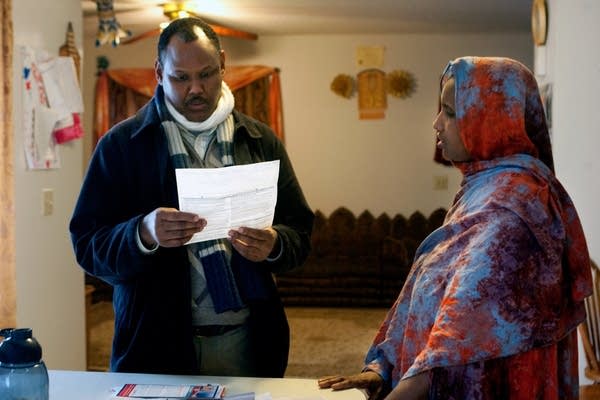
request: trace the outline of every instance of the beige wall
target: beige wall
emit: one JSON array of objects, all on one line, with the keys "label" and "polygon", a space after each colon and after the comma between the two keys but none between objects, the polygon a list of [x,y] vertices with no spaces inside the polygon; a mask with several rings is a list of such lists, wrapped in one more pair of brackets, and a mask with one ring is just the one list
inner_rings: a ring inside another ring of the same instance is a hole
[{"label": "beige wall", "polygon": [[[15,0],[13,4],[14,38],[14,135],[16,235],[17,323],[18,327],[31,327],[43,348],[43,357],[50,369],[85,369],[84,303],[83,274],[76,264],[70,242],[67,226],[81,182],[82,144],[80,140],[59,147],[62,167],[56,170],[40,171],[28,171],[24,160],[21,79],[22,69],[18,46],[25,45],[57,55],[59,47],[65,42],[65,34],[69,20],[73,23],[77,46],[82,44],[82,24],[80,0],[39,1],[35,0]],[[54,213],[49,216],[41,216],[41,193],[44,188],[54,189]]]},{"label": "beige wall", "polygon": [[[600,146],[600,128],[598,122],[600,83],[600,48],[595,44],[600,35],[600,26],[597,22],[600,18],[600,2],[593,0],[575,0],[567,2],[556,0],[548,0],[549,28],[548,39],[545,47],[535,49],[536,71],[545,73],[537,76],[540,82],[551,84],[553,89],[552,114],[552,130],[554,155],[557,175],[573,199],[583,225],[591,256],[597,263],[600,259],[600,215],[598,210],[600,163],[598,159],[598,150]],[[584,376],[585,358],[580,347],[580,382],[591,383]]]},{"label": "beige wall", "polygon": [[[432,121],[437,110],[438,78],[449,59],[464,55],[497,55],[514,57],[531,66],[533,62],[532,42],[529,33],[509,34],[427,35],[328,35],[262,36],[256,43],[226,38],[223,43],[229,64],[263,64],[281,68],[281,75],[286,144],[296,171],[311,207],[328,214],[341,205],[358,214],[368,208],[375,216],[383,212],[409,214],[417,210],[428,214],[436,208],[449,205],[459,184],[460,176],[456,170],[433,163],[434,139]],[[356,96],[349,100],[334,95],[329,89],[330,81],[339,73],[354,75],[358,72],[354,57],[358,45],[384,46],[386,50],[383,70],[408,69],[417,79],[417,91],[410,99],[402,100],[389,96],[386,119],[373,121],[358,120]],[[86,63],[94,66],[97,54],[108,56],[112,67],[135,66],[151,66],[156,53],[154,39],[118,48],[93,48],[87,39]],[[90,68],[85,71],[86,106],[91,109],[94,73]],[[435,176],[447,176],[449,183],[447,190],[432,190]],[[85,123],[92,124],[89,112]]]},{"label": "beige wall", "polygon": [[591,256],[598,262],[600,258],[600,215],[598,211],[600,164],[598,153],[600,146],[600,126],[598,122],[600,87],[600,48],[594,43],[600,36],[600,26],[597,22],[600,18],[600,2],[588,0],[575,0],[568,4],[558,1],[549,1],[549,34],[544,57],[540,57],[542,49],[536,49],[537,58],[536,63],[540,64],[545,61],[546,74],[539,80],[553,85],[553,138],[555,161],[557,174],[573,198],[583,224]]}]

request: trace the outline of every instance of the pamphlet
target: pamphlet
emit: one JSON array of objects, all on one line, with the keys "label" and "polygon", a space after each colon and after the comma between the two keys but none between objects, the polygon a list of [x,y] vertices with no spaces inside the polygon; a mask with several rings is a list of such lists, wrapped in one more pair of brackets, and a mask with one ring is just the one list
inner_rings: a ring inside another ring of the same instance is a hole
[{"label": "pamphlet", "polygon": [[149,384],[126,384],[116,390],[115,398],[123,400],[126,399],[141,399],[164,400],[173,400],[216,399],[222,399],[225,391],[225,387],[221,385],[212,383],[204,383],[196,385],[171,385]]}]

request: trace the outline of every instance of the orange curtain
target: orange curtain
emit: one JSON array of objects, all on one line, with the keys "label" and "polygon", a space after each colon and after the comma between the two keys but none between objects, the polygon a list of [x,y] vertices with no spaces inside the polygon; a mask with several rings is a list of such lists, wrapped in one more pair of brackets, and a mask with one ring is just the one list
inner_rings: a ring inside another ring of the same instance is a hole
[{"label": "orange curtain", "polygon": [[[129,68],[106,70],[98,76],[96,87],[95,114],[94,123],[94,136],[97,141],[111,126],[133,114],[153,95],[156,84],[154,68]],[[234,95],[236,102],[236,109],[271,126],[277,136],[283,141],[284,137],[283,128],[282,105],[279,72],[276,68],[261,66],[231,66],[226,69],[224,78]]]},{"label": "orange curtain", "polygon": [[280,82],[278,69],[270,75],[271,81],[269,91],[270,89],[269,98],[270,122],[270,126],[281,140],[283,142],[285,142],[284,132],[282,104]]},{"label": "orange curtain", "polygon": [[2,48],[2,55],[0,59],[0,84],[2,88],[0,92],[0,188],[0,248],[0,328],[16,326],[16,281],[15,274],[14,191],[13,146],[12,101],[12,91],[13,83],[12,79],[13,47],[12,14],[12,5],[11,0],[0,0],[0,48]]},{"label": "orange curtain", "polygon": [[98,139],[110,128],[109,107],[108,82],[108,76],[106,72],[101,72],[98,76],[95,89],[95,101],[93,125],[94,144],[96,144]]}]

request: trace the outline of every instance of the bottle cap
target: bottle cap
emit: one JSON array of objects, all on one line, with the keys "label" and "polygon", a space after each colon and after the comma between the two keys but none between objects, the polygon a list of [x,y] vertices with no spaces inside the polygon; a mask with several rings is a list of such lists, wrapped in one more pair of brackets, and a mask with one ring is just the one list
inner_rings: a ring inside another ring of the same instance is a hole
[{"label": "bottle cap", "polygon": [[35,338],[32,337],[32,328],[23,328],[21,329],[13,329],[6,333],[4,329],[1,333],[9,335],[0,343],[0,366],[5,365],[34,364],[39,363],[42,357],[42,348]]},{"label": "bottle cap", "polygon": [[7,338],[11,335],[9,334],[15,329],[13,328],[2,328],[4,329],[0,329],[0,337],[4,337]]}]

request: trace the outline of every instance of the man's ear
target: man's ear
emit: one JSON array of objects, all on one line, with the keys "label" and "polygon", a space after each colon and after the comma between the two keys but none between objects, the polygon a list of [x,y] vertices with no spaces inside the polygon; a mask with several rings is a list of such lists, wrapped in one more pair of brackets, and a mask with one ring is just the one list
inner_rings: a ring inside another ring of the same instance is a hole
[{"label": "man's ear", "polygon": [[162,77],[163,73],[162,66],[158,57],[155,61],[154,69],[155,71],[155,77],[158,83],[158,84],[162,85]]},{"label": "man's ear", "polygon": [[219,55],[220,61],[220,67],[221,75],[224,75],[225,71],[225,54],[224,50],[221,50]]}]

